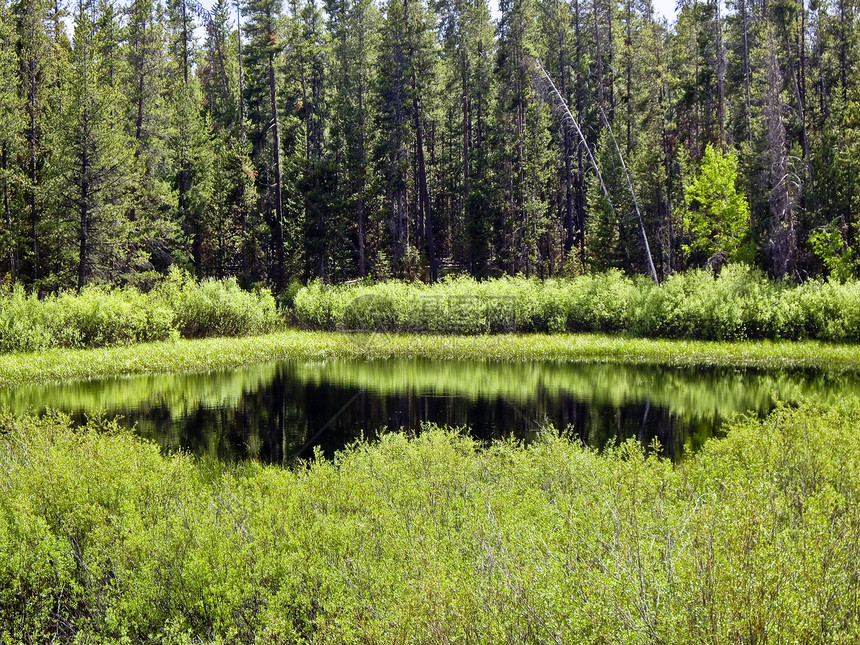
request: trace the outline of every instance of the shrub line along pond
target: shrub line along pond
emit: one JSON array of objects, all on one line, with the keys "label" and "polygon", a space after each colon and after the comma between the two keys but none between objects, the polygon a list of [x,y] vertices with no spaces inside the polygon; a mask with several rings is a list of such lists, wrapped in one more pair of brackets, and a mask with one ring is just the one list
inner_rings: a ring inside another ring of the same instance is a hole
[{"label": "shrub line along pond", "polygon": [[640,339],[594,334],[553,334],[463,336],[403,334],[355,334],[290,330],[261,336],[230,338],[187,339],[84,350],[56,349],[38,352],[0,355],[0,387],[31,382],[98,378],[119,375],[222,369],[281,359],[304,360],[402,358],[412,357],[449,360],[616,362],[670,366],[813,367],[852,371],[860,371],[860,346],[809,342],[719,342]]}]

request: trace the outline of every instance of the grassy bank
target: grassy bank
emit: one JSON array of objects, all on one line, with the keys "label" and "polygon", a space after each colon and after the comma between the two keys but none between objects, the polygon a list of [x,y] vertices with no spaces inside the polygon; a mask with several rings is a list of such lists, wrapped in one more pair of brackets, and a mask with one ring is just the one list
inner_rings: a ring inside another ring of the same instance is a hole
[{"label": "grassy bank", "polygon": [[473,441],[452,431],[429,429],[413,441],[397,434],[295,470],[201,463],[185,455],[162,456],[156,448],[101,422],[75,432],[63,418],[0,420],[0,642],[226,643],[231,642],[388,643],[456,642],[485,643],[854,643],[860,638],[858,567],[860,560],[860,405],[855,401],[827,408],[780,409],[765,421],[742,421],[679,466],[649,455],[632,441],[598,455],[556,435],[528,446],[507,442],[480,449]]},{"label": "grassy bank", "polygon": [[675,274],[658,286],[642,276],[634,279],[618,272],[581,276],[571,280],[546,280],[507,278],[479,282],[463,276],[433,285],[397,282],[329,287],[315,282],[299,292],[294,299],[294,315],[302,325],[316,329],[476,334],[514,332],[581,332],[622,333],[636,337],[711,340],[775,339],[792,340],[815,339],[832,342],[860,342],[860,282],[845,283],[809,281],[799,286],[770,280],[760,273],[740,265],[726,267],[716,278],[711,271],[696,270]]},{"label": "grassy bank", "polygon": [[420,357],[443,360],[542,361],[618,362],[678,366],[703,366],[818,367],[833,370],[860,370],[860,347],[853,345],[837,345],[818,342],[744,342],[740,343],[636,339],[593,334],[450,336],[395,334],[352,334],[325,332],[288,331],[261,336],[235,338],[189,339],[86,350],[57,349],[40,352],[0,355],[0,387],[30,382],[107,377],[118,375],[221,369],[281,359],[293,359],[314,361],[341,358],[367,359]]}]

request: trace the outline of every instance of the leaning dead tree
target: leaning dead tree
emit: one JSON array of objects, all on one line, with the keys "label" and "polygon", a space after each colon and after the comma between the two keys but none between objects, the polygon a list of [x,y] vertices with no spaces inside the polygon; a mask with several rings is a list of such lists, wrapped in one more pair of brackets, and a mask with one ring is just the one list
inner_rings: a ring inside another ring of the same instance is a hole
[{"label": "leaning dead tree", "polygon": [[[598,179],[603,193],[612,211],[616,212],[596,161],[584,135],[578,123],[568,106],[566,101],[539,59],[534,59],[535,64],[557,100],[566,120],[572,124],[578,136]],[[652,257],[643,219],[628,170],[611,127],[602,109],[601,110],[601,118],[611,137],[623,170],[639,224],[650,274],[656,284],[660,284]]]}]

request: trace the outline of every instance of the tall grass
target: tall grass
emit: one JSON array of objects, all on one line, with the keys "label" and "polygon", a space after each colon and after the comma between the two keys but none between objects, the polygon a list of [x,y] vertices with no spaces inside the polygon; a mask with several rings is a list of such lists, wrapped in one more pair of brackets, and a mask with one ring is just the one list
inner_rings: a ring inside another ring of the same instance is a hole
[{"label": "tall grass", "polygon": [[111,346],[172,339],[178,337],[229,336],[265,333],[283,325],[271,294],[262,292],[250,293],[240,289],[234,279],[194,281],[186,274],[174,270],[155,290],[145,294],[133,287],[111,288],[100,286],[87,287],[79,292],[64,292],[40,298],[18,286],[0,297],[0,352],[27,352],[59,347],[74,348]]},{"label": "tall grass", "polygon": [[620,332],[643,337],[713,340],[775,339],[794,340],[814,339],[837,342],[860,342],[860,282],[845,283],[810,281],[798,286],[772,281],[757,271],[739,264],[725,268],[717,277],[711,271],[697,270],[676,274],[658,287],[646,279],[629,277],[617,271],[565,280],[540,281],[522,278],[505,278],[480,282],[465,277],[454,278],[433,286],[395,282],[331,287],[315,282],[298,292],[294,299],[295,315],[300,324],[313,329],[383,331],[415,331],[440,333],[477,334],[503,332]]},{"label": "tall grass", "polygon": [[458,432],[430,428],[413,440],[396,433],[290,471],[250,464],[230,467],[197,461],[186,455],[164,456],[153,446],[98,420],[77,431],[63,418],[0,418],[0,642],[246,643],[257,642],[384,643],[854,643],[860,639],[860,601],[857,578],[860,555],[860,404],[853,401],[830,407],[779,408],[768,420],[737,420],[723,440],[709,442],[699,453],[676,467],[631,441],[599,454],[556,434],[526,446],[512,441],[481,447]]},{"label": "tall grass", "polygon": [[456,360],[602,362],[677,366],[755,366],[765,368],[811,367],[837,374],[843,371],[860,372],[860,346],[817,342],[715,342],[643,339],[594,334],[517,335],[513,334],[482,335],[354,334],[289,330],[268,335],[234,338],[181,339],[177,341],[90,349],[54,349],[50,351],[0,355],[0,386],[47,381],[100,378],[122,375],[224,369],[284,359],[307,361],[327,361],[333,359],[424,358],[442,361]]}]

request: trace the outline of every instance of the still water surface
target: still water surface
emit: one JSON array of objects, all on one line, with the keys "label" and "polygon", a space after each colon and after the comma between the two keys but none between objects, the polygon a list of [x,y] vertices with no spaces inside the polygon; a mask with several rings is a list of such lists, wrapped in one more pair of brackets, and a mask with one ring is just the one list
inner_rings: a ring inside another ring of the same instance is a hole
[{"label": "still water surface", "polygon": [[795,401],[804,396],[827,402],[844,395],[860,395],[860,375],[814,370],[777,371],[727,368],[673,368],[611,364],[576,364],[556,362],[507,363],[404,359],[365,361],[284,361],[225,371],[188,374],[151,375],[79,382],[33,385],[0,391],[0,403],[19,413],[29,409],[40,412],[50,407],[71,413],[77,420],[101,410],[110,417],[119,415],[140,434],[169,450],[184,450],[222,460],[256,459],[270,463],[286,463],[297,457],[310,457],[317,446],[327,455],[363,436],[372,436],[385,428],[417,432],[425,422],[468,428],[471,435],[484,440],[512,435],[528,440],[548,426],[569,428],[587,444],[600,449],[612,440],[633,437],[647,444],[656,438],[670,457],[679,458],[719,432],[724,419],[738,413],[766,414],[778,400]]}]

